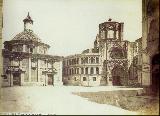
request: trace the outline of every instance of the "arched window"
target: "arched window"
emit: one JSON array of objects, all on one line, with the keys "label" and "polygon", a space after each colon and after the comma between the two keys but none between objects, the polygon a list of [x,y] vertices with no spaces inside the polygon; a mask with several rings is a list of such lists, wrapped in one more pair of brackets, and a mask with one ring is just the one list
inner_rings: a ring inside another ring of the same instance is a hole
[{"label": "arched window", "polygon": [[99,74],[99,67],[96,67],[96,74]]},{"label": "arched window", "polygon": [[74,74],[76,74],[76,68],[74,68]]},{"label": "arched window", "polygon": [[85,70],[85,74],[88,74],[88,67],[86,67]]},{"label": "arched window", "polygon": [[73,74],[72,73],[72,70],[70,68],[69,70],[69,75]]},{"label": "arched window", "polygon": [[92,66],[90,69],[90,74],[94,74],[94,68]]},{"label": "arched window", "polygon": [[99,57],[96,57],[96,63],[99,63]]},{"label": "arched window", "polygon": [[76,59],[76,64],[79,64],[79,58]]},{"label": "arched window", "polygon": [[79,68],[77,68],[77,74],[79,74]]},{"label": "arched window", "polygon": [[85,63],[88,63],[88,57],[85,57]]},{"label": "arched window", "polygon": [[75,73],[74,72],[74,69],[72,68],[71,74]]},{"label": "arched window", "polygon": [[84,74],[84,70],[85,69],[81,68],[81,74]]},{"label": "arched window", "polygon": [[95,63],[95,61],[94,57],[91,57],[91,64]]},{"label": "arched window", "polygon": [[114,38],[114,31],[113,30],[109,30],[107,36],[107,38]]},{"label": "arched window", "polygon": [[124,52],[122,48],[114,47],[112,49],[111,47],[110,53],[111,51],[110,56],[110,57],[114,59],[118,59],[125,58]]},{"label": "arched window", "polygon": [[81,64],[84,64],[84,60],[85,59],[81,58]]}]

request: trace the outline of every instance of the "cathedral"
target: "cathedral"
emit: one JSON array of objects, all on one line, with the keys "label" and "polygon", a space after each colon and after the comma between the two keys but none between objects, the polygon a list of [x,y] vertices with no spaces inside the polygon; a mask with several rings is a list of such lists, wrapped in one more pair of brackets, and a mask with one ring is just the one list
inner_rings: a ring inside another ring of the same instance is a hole
[{"label": "cathedral", "polygon": [[48,50],[50,46],[42,42],[40,38],[36,35],[32,29],[33,23],[33,21],[28,12],[27,17],[23,20],[24,26],[24,30],[15,36],[12,40],[4,42],[3,57],[3,73],[2,86],[11,86],[36,85],[40,85],[44,86],[49,85],[62,85],[62,57],[58,56],[53,56],[48,54]]}]

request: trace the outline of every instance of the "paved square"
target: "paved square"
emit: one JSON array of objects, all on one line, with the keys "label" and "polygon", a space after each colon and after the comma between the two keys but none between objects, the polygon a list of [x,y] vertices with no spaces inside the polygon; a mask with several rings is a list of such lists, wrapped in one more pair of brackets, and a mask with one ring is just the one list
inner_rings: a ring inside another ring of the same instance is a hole
[{"label": "paved square", "polygon": [[[136,112],[133,112],[122,109],[121,108],[110,105],[102,104],[91,102],[86,99],[72,94],[72,92],[90,92],[101,91],[122,90],[135,90],[136,88],[125,88],[109,87],[105,86],[97,87],[93,87],[63,86],[59,87],[47,86],[44,87],[38,86],[31,87],[27,86],[20,87],[16,86],[18,87],[11,87],[3,88],[2,90],[2,94],[1,107],[0,112],[28,113],[29,114],[33,113],[36,114],[57,114],[55,115],[64,114],[79,114],[84,115],[82,114],[91,115],[96,115],[107,114],[105,115],[114,114],[123,114],[121,115],[130,114],[136,114]],[[141,88],[137,88],[138,89],[140,89]]]}]

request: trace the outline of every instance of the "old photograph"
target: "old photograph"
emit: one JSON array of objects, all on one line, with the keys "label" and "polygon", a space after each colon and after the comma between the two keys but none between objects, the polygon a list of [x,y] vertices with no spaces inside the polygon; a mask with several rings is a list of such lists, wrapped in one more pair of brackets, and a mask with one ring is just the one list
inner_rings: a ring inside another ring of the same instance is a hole
[{"label": "old photograph", "polygon": [[76,115],[159,115],[159,81],[160,75],[159,68],[160,64],[159,43],[159,0],[0,0],[0,88],[0,115]]}]

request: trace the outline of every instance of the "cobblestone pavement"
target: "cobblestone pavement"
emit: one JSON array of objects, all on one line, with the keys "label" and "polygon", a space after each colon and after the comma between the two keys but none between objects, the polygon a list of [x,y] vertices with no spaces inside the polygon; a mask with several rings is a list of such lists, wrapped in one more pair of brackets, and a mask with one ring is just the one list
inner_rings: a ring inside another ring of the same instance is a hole
[{"label": "cobblestone pavement", "polygon": [[66,115],[73,114],[77,114],[84,115],[82,114],[91,115],[95,114],[100,115],[107,114],[105,115],[114,114],[124,115],[127,114],[138,114],[135,112],[133,112],[122,109],[115,106],[103,104],[100,104],[89,101],[85,98],[80,97],[72,94],[72,92],[90,92],[103,91],[124,90],[137,90],[142,88],[129,88],[109,87],[105,86],[97,87],[88,87],[68,86],[63,86],[59,87],[47,86],[44,87],[40,86],[24,86],[22,87],[16,86],[14,87],[10,87],[2,88],[1,98],[0,105],[1,105],[0,110],[1,114],[5,113],[16,114],[20,113],[31,114],[57,114],[55,115],[64,114],[68,114]]}]

